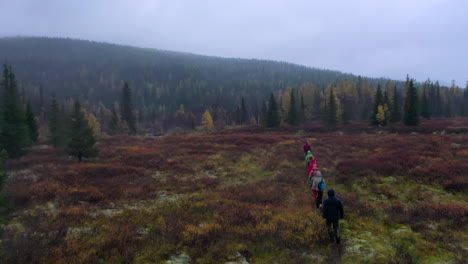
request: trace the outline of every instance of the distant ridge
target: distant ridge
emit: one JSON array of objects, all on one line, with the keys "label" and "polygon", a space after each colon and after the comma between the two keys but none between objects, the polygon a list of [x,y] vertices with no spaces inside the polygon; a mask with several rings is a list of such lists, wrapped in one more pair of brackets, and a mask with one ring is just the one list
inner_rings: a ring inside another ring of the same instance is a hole
[{"label": "distant ridge", "polygon": [[[128,81],[135,94],[137,106],[156,105],[164,104],[171,109],[177,109],[182,104],[187,107],[194,108],[220,103],[232,108],[243,97],[250,101],[261,101],[266,99],[271,92],[276,93],[289,87],[298,87],[306,83],[311,83],[323,89],[330,84],[346,78],[354,82],[358,76],[337,71],[313,68],[285,62],[253,59],[225,58],[147,48],[143,48],[100,42],[62,38],[34,37],[0,37],[0,59],[12,65],[23,89],[37,91],[42,85],[42,93],[47,96],[54,90],[60,98],[80,97],[94,103],[101,102],[109,106],[118,99],[123,80]],[[370,79],[372,85],[381,79]]]}]

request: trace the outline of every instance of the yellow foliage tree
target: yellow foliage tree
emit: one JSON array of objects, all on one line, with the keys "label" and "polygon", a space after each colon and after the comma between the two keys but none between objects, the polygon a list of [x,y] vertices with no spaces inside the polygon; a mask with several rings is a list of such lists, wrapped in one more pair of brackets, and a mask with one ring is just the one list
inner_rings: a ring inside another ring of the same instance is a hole
[{"label": "yellow foliage tree", "polygon": [[99,122],[93,113],[88,116],[88,123],[91,128],[92,128],[94,135],[99,135],[101,131],[101,127]]},{"label": "yellow foliage tree", "polygon": [[387,119],[388,115],[387,116],[388,111],[388,107],[387,104],[382,104],[378,106],[378,110],[377,113],[376,118],[379,122],[381,125],[385,125],[387,123]]},{"label": "yellow foliage tree", "polygon": [[213,128],[214,124],[212,117],[208,109],[206,109],[203,115],[202,121],[202,125],[209,129]]}]

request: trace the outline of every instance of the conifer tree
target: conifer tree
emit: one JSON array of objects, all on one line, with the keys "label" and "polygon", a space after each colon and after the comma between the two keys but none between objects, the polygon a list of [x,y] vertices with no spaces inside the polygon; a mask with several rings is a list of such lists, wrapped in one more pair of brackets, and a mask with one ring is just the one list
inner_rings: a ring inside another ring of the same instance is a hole
[{"label": "conifer tree", "polygon": [[305,111],[306,109],[304,99],[304,95],[301,91],[301,97],[299,113],[299,123],[305,123],[306,121]]},{"label": "conifer tree", "polygon": [[400,108],[398,91],[396,86],[395,84],[394,88],[392,104],[391,116],[390,121],[393,122],[399,122],[401,119],[401,115]]},{"label": "conifer tree", "polygon": [[429,108],[428,100],[426,90],[426,86],[423,87],[421,102],[421,115],[423,118],[430,119],[430,115]]},{"label": "conifer tree", "polygon": [[381,122],[377,119],[378,109],[379,106],[384,104],[384,100],[381,87],[380,86],[380,82],[377,87],[374,102],[374,106],[371,118],[371,124],[374,125],[379,125]]},{"label": "conifer tree", "polygon": [[98,149],[95,145],[96,140],[91,127],[89,125],[81,108],[81,106],[78,100],[76,100],[74,105],[74,109],[70,118],[71,122],[70,139],[67,148],[67,152],[71,155],[76,156],[81,163],[83,158],[89,158],[96,157],[98,153]]},{"label": "conifer tree", "polygon": [[132,134],[136,134],[136,121],[135,117],[133,104],[132,99],[131,89],[129,87],[127,82],[124,82],[124,86],[122,92],[121,113],[121,119],[127,123],[129,129],[129,133]]},{"label": "conifer tree", "polygon": [[462,107],[462,111],[461,115],[466,117],[467,115],[468,117],[468,81],[464,90],[463,95]]},{"label": "conifer tree", "polygon": [[67,141],[66,124],[67,126],[66,118],[65,114],[63,110],[57,102],[55,94],[52,94],[51,104],[50,108],[49,117],[49,123],[48,121],[49,131],[48,142],[55,147],[64,147]]},{"label": "conifer tree", "polygon": [[261,115],[262,120],[261,120],[263,125],[265,126],[267,125],[268,113],[267,104],[266,102],[262,102]]},{"label": "conifer tree", "polygon": [[16,79],[11,67],[5,64],[0,85],[0,150],[3,149],[7,152],[9,157],[14,158],[21,156],[30,145],[31,142],[29,138],[28,129],[26,121],[26,116],[17,89]]},{"label": "conifer tree", "polygon": [[407,77],[406,86],[406,96],[404,108],[404,124],[408,126],[417,126],[419,123],[419,115],[418,98],[417,91],[414,85],[414,79],[409,79],[409,77]]},{"label": "conifer tree", "polygon": [[269,107],[268,108],[266,122],[266,126],[269,127],[276,127],[280,126],[281,120],[281,119],[279,111],[279,107],[277,102],[273,94],[272,92],[268,103]]},{"label": "conifer tree", "polygon": [[29,136],[30,140],[33,142],[37,141],[38,137],[38,130],[36,120],[34,114],[32,110],[31,104],[28,100],[26,112],[26,120],[28,128]]},{"label": "conifer tree", "polygon": [[115,109],[115,106],[112,107],[110,123],[109,124],[110,134],[116,134],[118,132],[119,124],[119,118]]},{"label": "conifer tree", "polygon": [[248,120],[248,114],[244,99],[243,96],[241,100],[240,116],[241,122],[239,123],[243,124],[247,124]]},{"label": "conifer tree", "polygon": [[289,124],[294,125],[298,125],[299,122],[297,105],[295,89],[292,89],[290,95],[290,103],[288,111],[288,116],[287,120]]},{"label": "conifer tree", "polygon": [[329,97],[327,102],[326,111],[326,124],[329,126],[334,126],[338,123],[337,116],[337,105],[335,96],[333,90],[333,88],[330,89]]}]

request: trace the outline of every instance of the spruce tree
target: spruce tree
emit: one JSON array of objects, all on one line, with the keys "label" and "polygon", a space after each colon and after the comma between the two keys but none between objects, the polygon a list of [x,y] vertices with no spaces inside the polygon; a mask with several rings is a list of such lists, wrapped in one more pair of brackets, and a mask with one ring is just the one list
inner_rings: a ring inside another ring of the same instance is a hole
[{"label": "spruce tree", "polygon": [[423,118],[430,119],[430,115],[429,108],[428,100],[426,90],[426,86],[423,87],[423,88],[421,100],[421,115]]},{"label": "spruce tree", "polygon": [[244,99],[242,96],[241,103],[240,114],[241,124],[247,124],[248,122],[248,114]]},{"label": "spruce tree", "polygon": [[0,150],[5,149],[9,157],[14,158],[21,156],[30,145],[31,142],[28,133],[28,128],[26,122],[26,117],[17,89],[16,79],[11,67],[5,64],[2,76],[0,87],[1,96],[0,103]]},{"label": "spruce tree", "polygon": [[294,125],[298,125],[299,121],[297,105],[295,88],[291,90],[290,103],[288,112],[288,116],[287,120],[289,124]]},{"label": "spruce tree", "polygon": [[129,133],[132,134],[136,134],[136,122],[134,112],[134,107],[133,107],[131,90],[129,87],[127,82],[124,82],[123,92],[122,92],[121,113],[121,117],[122,121],[126,121],[127,124],[129,129]]},{"label": "spruce tree", "polygon": [[115,109],[115,106],[113,106],[112,109],[111,113],[112,113],[109,125],[109,129],[110,129],[109,133],[112,134],[116,134],[118,133],[119,123],[119,118]]},{"label": "spruce tree", "polygon": [[391,119],[390,117],[391,122],[399,122],[401,119],[401,113],[400,108],[398,91],[396,86],[394,86],[393,98],[392,102]]},{"label": "spruce tree", "polygon": [[98,153],[98,149],[95,145],[96,140],[91,127],[89,125],[81,108],[81,106],[78,100],[76,100],[74,106],[74,110],[70,118],[71,123],[70,128],[70,140],[67,147],[67,152],[71,155],[76,156],[81,163],[83,158],[89,158],[96,157]]},{"label": "spruce tree", "polygon": [[419,113],[418,98],[417,91],[414,85],[414,79],[409,79],[409,77],[407,77],[406,86],[406,96],[404,108],[404,124],[408,126],[415,126],[419,125]]},{"label": "spruce tree", "polygon": [[384,102],[382,91],[379,83],[376,90],[376,92],[374,102],[374,106],[371,118],[371,124],[374,125],[379,125],[380,123],[378,119],[377,120],[378,108],[379,106],[384,104],[383,100]]},{"label": "spruce tree", "polygon": [[279,107],[277,102],[272,92],[268,103],[269,105],[267,113],[266,126],[269,127],[276,127],[280,126],[281,120],[280,114],[279,111]]},{"label": "spruce tree", "polygon": [[28,101],[27,105],[26,114],[26,120],[28,128],[29,136],[30,140],[33,142],[37,141],[38,137],[38,130],[36,121],[31,105],[32,104]]},{"label": "spruce tree", "polygon": [[301,97],[299,113],[299,123],[304,123],[306,122],[305,109],[306,109],[304,100],[304,96],[302,92],[301,93]]},{"label": "spruce tree", "polygon": [[333,90],[333,88],[330,89],[329,98],[327,103],[326,112],[326,124],[329,126],[335,126],[337,123],[338,122],[337,117],[337,105],[335,96]]},{"label": "spruce tree", "polygon": [[66,116],[64,111],[63,106],[61,108],[57,101],[55,94],[52,94],[51,104],[50,108],[48,125],[49,127],[49,133],[48,142],[55,147],[65,147],[67,142],[67,132],[66,127],[67,123]]},{"label": "spruce tree", "polygon": [[261,115],[262,120],[261,120],[263,125],[265,126],[267,125],[268,113],[267,104],[266,102],[262,102]]},{"label": "spruce tree", "polygon": [[467,115],[468,117],[468,81],[464,90],[463,95],[462,107],[462,111],[461,115],[466,117]]}]

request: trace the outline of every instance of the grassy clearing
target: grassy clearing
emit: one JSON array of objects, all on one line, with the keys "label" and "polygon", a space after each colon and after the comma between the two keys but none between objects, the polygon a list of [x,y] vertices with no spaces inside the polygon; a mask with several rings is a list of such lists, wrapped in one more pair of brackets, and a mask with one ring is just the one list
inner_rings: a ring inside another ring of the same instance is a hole
[{"label": "grassy clearing", "polygon": [[[40,149],[19,160],[9,163],[11,174],[6,190],[14,194],[15,212],[6,219],[0,243],[0,257],[11,263],[164,263],[169,260],[190,260],[194,263],[217,263],[244,261],[251,263],[329,263],[336,260],[346,263],[462,263],[466,259],[468,244],[466,218],[468,211],[466,187],[468,139],[465,134],[421,134],[415,135],[384,133],[348,134],[330,133],[316,134],[283,132],[263,134],[230,132],[225,134],[176,136],[153,139],[138,137],[108,137],[100,140],[101,154],[95,162],[77,163],[64,157],[58,149]],[[341,223],[343,243],[339,248],[328,242],[323,220],[312,206],[312,195],[303,182],[305,174],[302,147],[303,138],[311,139],[313,150],[327,182],[327,187],[335,189],[345,205],[346,219]]]}]

